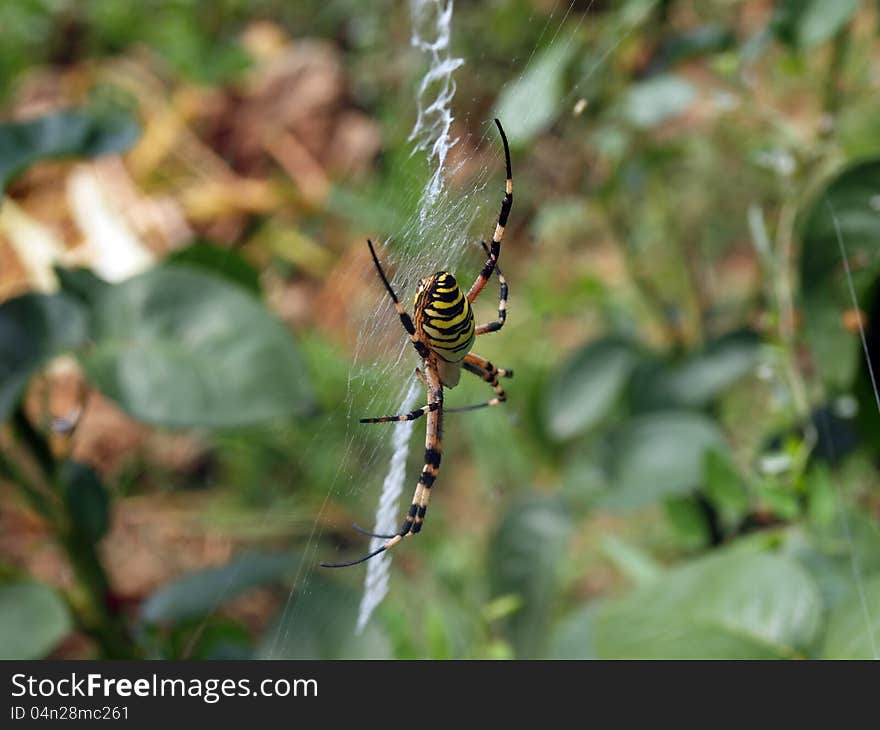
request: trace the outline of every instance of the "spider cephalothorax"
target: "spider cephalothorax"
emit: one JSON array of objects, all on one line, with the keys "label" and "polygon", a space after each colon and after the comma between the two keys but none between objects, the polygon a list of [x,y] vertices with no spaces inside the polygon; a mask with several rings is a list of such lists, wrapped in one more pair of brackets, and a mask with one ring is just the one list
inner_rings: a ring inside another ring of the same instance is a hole
[{"label": "spider cephalothorax", "polygon": [[[420,280],[415,297],[413,318],[406,312],[386,277],[372,244],[368,241],[369,249],[379,276],[392,300],[402,323],[422,361],[423,370],[415,369],[427,389],[427,404],[407,414],[361,419],[362,423],[397,422],[410,421],[425,415],[427,420],[424,462],[410,507],[400,530],[392,535],[377,535],[355,527],[366,534],[387,540],[380,548],[356,560],[339,563],[323,563],[323,567],[345,567],[365,561],[394,546],[404,538],[418,533],[423,526],[432,488],[439,471],[442,452],[441,427],[443,412],[462,411],[497,405],[507,399],[497,378],[513,376],[513,371],[497,368],[486,359],[469,351],[476,336],[500,330],[506,321],[508,285],[497,265],[502,239],[512,204],[512,173],[508,143],[500,122],[495,119],[504,147],[506,170],[506,186],[497,225],[490,246],[482,245],[488,257],[472,286],[465,295],[452,274],[442,271]],[[496,395],[488,401],[472,406],[444,409],[444,387],[451,388],[458,384],[462,368],[479,377],[494,389]],[[494,271],[500,283],[498,319],[476,327],[471,305],[486,285]]]}]

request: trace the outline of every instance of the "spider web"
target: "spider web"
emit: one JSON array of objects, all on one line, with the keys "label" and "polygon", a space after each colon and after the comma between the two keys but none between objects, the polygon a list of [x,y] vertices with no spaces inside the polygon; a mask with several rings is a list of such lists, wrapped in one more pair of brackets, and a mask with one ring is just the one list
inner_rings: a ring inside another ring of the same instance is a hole
[{"label": "spider web", "polygon": [[[426,185],[386,204],[401,209],[414,209],[418,212],[376,246],[378,255],[402,303],[411,302],[415,284],[423,275],[442,269],[454,272],[465,287],[476,274],[486,258],[479,242],[492,234],[503,192],[504,170],[503,151],[491,118],[479,119],[480,139],[453,137],[455,84],[454,72],[469,62],[453,54],[454,0],[410,0],[411,45],[420,52],[427,66],[414,91],[414,123],[409,138],[412,155],[423,154],[428,170]],[[373,282],[374,305],[361,322],[348,379],[344,410],[349,433],[336,476],[328,487],[303,551],[303,558],[275,632],[262,654],[271,658],[283,657],[288,635],[303,615],[311,614],[312,584],[318,562],[334,557],[319,553],[321,526],[327,505],[339,494],[374,494],[381,487],[373,530],[378,533],[394,532],[402,519],[399,501],[405,487],[416,484],[406,478],[406,463],[415,423],[390,424],[385,448],[373,448],[364,443],[359,417],[407,412],[425,392],[412,373],[417,359],[408,338],[402,337],[398,319],[384,289],[375,282],[376,275],[365,247],[362,281]],[[520,82],[531,71],[538,49],[573,43],[595,0],[582,10],[578,21],[565,27],[577,0],[556,0],[521,70],[498,89],[499,94],[510,85]],[[367,562],[364,590],[352,629],[359,635],[388,591],[392,554],[384,553]],[[646,0],[645,8],[595,64],[568,89],[562,104],[568,103],[633,29],[637,28],[654,3]],[[468,149],[479,150],[483,166],[463,187],[450,185],[471,155],[463,150],[457,150],[455,166],[448,165],[450,150],[466,143]],[[365,413],[353,412],[353,393],[372,389]],[[359,474],[351,477],[344,473],[342,464],[351,459],[359,464]],[[376,343],[393,343],[395,356],[376,352]],[[520,120],[501,120],[508,127],[529,121],[533,113],[530,108]],[[321,448],[321,431],[314,438],[314,448]],[[333,626],[334,631],[345,633],[345,627]],[[364,554],[379,546],[375,540]],[[396,385],[374,386],[377,381]],[[468,110],[461,115],[469,121]]]},{"label": "spider web", "polygon": [[[388,205],[418,212],[389,237],[378,242],[377,253],[401,302],[410,303],[417,279],[440,268],[456,272],[467,254],[474,259],[468,266],[475,274],[485,259],[476,227],[491,231],[490,196],[496,206],[503,190],[503,171],[496,181],[498,190],[486,190],[490,175],[504,169],[500,149],[490,152],[491,165],[484,168],[471,180],[469,189],[450,194],[448,180],[459,168],[447,168],[447,153],[460,141],[450,135],[454,119],[450,105],[455,93],[453,74],[465,62],[451,53],[453,0],[411,0],[412,46],[420,52],[428,66],[415,91],[415,120],[409,140],[413,144],[411,155],[423,154],[430,175],[423,188],[409,193],[411,200],[387,200]],[[381,487],[373,532],[394,533],[399,525],[399,502],[406,483],[406,464],[411,436],[418,421],[367,427],[358,423],[359,417],[411,411],[425,391],[413,374],[418,360],[384,289],[380,285],[364,245],[362,281],[373,294],[374,304],[361,322],[349,375],[344,410],[349,432],[346,451],[339,464],[351,458],[361,465],[360,477],[343,484],[342,466],[327,493],[308,540],[300,574],[296,576],[274,639],[267,653],[271,657],[281,656],[291,627],[307,609],[314,565],[330,556],[317,555],[319,526],[324,508],[333,496],[344,492],[374,494]],[[361,633],[388,589],[391,554],[384,553],[367,562],[363,597],[359,605],[356,633]],[[370,448],[360,435],[363,428],[386,428],[390,455],[385,448]],[[353,413],[353,392],[373,388],[365,407],[370,413]],[[393,358],[377,351],[376,343],[393,343],[397,349]],[[399,386],[374,387],[377,380]]]},{"label": "spider web", "polygon": [[[436,241],[439,237],[430,233],[441,221],[444,231],[453,232],[462,222],[463,209],[451,204],[445,193],[447,176],[446,163],[448,153],[458,140],[451,137],[450,131],[454,118],[450,107],[456,88],[453,74],[465,61],[450,55],[451,24],[453,9],[453,0],[411,0],[412,35],[410,44],[429,57],[429,67],[418,87],[416,121],[408,139],[415,143],[413,153],[425,152],[434,169],[423,191],[418,214],[418,239]],[[391,534],[396,532],[400,500],[403,490],[410,439],[416,423],[412,421],[393,426],[395,432],[392,437],[393,451],[379,500],[373,531],[378,534]],[[368,561],[364,583],[364,592],[359,608],[356,634],[362,632],[374,611],[387,593],[390,574],[391,553],[385,552]],[[397,411],[402,414],[412,409],[420,392],[417,381],[412,381]],[[467,238],[461,238],[453,247],[452,256],[461,256]],[[372,538],[368,552],[378,549],[384,542],[384,538]],[[432,258],[439,259],[440,251],[432,252]],[[452,215],[441,215],[442,208]]]},{"label": "spider web", "polygon": [[[480,139],[460,139],[454,136],[455,71],[479,61],[454,55],[454,0],[410,0],[411,44],[421,55],[426,69],[415,87],[413,101],[415,120],[409,138],[413,155],[422,155],[428,170],[424,187],[407,192],[403,200],[387,200],[388,205],[417,212],[377,246],[377,253],[401,301],[409,305],[417,279],[440,269],[453,271],[466,286],[485,258],[478,242],[493,230],[503,187],[503,156],[490,119],[480,119]],[[329,485],[304,549],[302,567],[293,584],[275,636],[266,653],[269,657],[283,657],[287,635],[300,618],[311,613],[312,587],[317,563],[335,556],[322,554],[326,546],[318,540],[326,506],[340,494],[362,494],[364,509],[378,495],[373,532],[394,533],[402,520],[401,495],[416,484],[412,474],[407,478],[406,467],[413,433],[423,433],[423,421],[362,427],[359,417],[407,412],[424,401],[424,389],[412,374],[417,358],[387,296],[377,280],[365,246],[361,279],[372,294],[374,303],[362,320],[349,374],[345,402],[334,418],[346,418],[348,434],[335,479]],[[530,70],[538,49],[573,43],[594,2],[581,12],[577,22],[568,22],[576,0],[556,0],[520,73],[509,80],[508,85],[522,79]],[[371,616],[389,590],[392,553],[384,553],[367,562],[361,599],[352,627],[332,626],[333,632],[367,634]],[[619,35],[597,54],[597,60],[564,90],[560,106],[571,105],[594,74],[652,11],[655,3],[648,0],[638,5]],[[456,145],[480,150],[483,167],[465,186],[450,185],[469,156]],[[845,534],[852,560],[853,581],[860,593],[866,622],[871,626],[872,608],[865,599],[859,557],[846,523]],[[383,447],[370,446],[361,435],[364,428],[388,428]],[[353,412],[355,391],[361,393],[373,387],[365,412]],[[360,471],[351,477],[342,468],[346,461],[357,461]],[[364,544],[351,558],[379,547],[383,540],[374,539],[368,548]],[[531,117],[531,110],[520,120],[501,120],[509,128]],[[377,343],[388,343],[394,356],[377,351]],[[838,507],[843,516],[842,495],[838,484]],[[315,435],[314,448],[321,448],[321,433]],[[843,240],[840,253],[846,262]],[[371,656],[368,644],[364,656]],[[377,381],[388,385],[376,388]],[[450,169],[451,158],[458,160]]]},{"label": "spider web", "polygon": [[[459,168],[447,169],[449,151],[460,141],[450,135],[454,119],[451,107],[456,89],[453,73],[466,62],[451,53],[453,0],[410,0],[412,29],[411,44],[427,57],[429,66],[418,86],[416,97],[416,120],[408,140],[414,143],[412,154],[425,153],[432,172],[421,194],[417,217],[403,234],[406,241],[419,243],[418,248],[407,250],[408,257],[396,262],[398,272],[391,283],[399,293],[406,284],[440,268],[455,271],[468,249],[481,237],[474,229],[474,221],[486,219],[487,195],[500,198],[501,187],[488,189],[488,171],[482,172],[470,195],[453,198],[446,183]],[[373,533],[390,534],[397,530],[408,453],[414,422],[394,425],[393,450],[377,508]],[[388,590],[391,553],[385,552],[368,561],[355,633],[361,633]],[[416,404],[416,395],[423,390],[411,383],[395,413],[406,413]],[[538,46],[556,16],[555,5],[518,79],[528,72]],[[382,317],[373,316],[367,337],[361,336],[356,354],[357,359],[365,342],[376,336],[375,325],[385,326]],[[568,5],[550,40],[551,46],[555,43],[574,6],[573,0]],[[570,46],[589,10],[589,6],[571,33],[566,35],[565,43]],[[378,549],[386,540],[373,537],[367,553]],[[484,146],[488,140],[488,119],[478,146]],[[483,225],[482,238],[494,227],[494,219]],[[500,145],[493,147],[496,163],[500,160]],[[478,249],[474,261],[483,262],[482,251]],[[403,347],[403,353],[412,352],[408,340]],[[529,110],[522,121],[527,124],[533,112]],[[570,90],[567,99],[577,93],[576,85]],[[497,216],[496,203],[491,212]],[[459,280],[463,287],[469,280]]]}]

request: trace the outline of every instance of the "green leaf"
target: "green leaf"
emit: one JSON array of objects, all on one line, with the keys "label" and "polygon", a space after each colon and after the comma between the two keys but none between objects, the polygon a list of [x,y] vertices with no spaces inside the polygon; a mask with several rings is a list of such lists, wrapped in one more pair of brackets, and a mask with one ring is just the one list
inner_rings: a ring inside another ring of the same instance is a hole
[{"label": "green leaf", "polygon": [[703,478],[703,464],[706,453],[712,449],[725,450],[723,436],[714,422],[702,414],[684,411],[658,411],[633,418],[611,434],[608,445],[607,469],[612,486],[609,493],[602,501],[605,506],[617,508],[631,508],[651,503],[671,495],[688,494],[701,485]]},{"label": "green leaf", "polygon": [[56,266],[54,270],[60,285],[62,293],[67,295],[79,301],[86,306],[90,306],[104,289],[111,284],[98,276],[91,270],[87,268],[67,268]]},{"label": "green leaf", "polygon": [[844,325],[843,313],[852,307],[850,298],[848,304],[840,295],[833,291],[830,282],[828,287],[805,295],[803,303],[803,329],[818,376],[832,389],[838,390],[848,387],[857,373],[862,353],[858,341],[858,334],[848,331]]},{"label": "green leaf", "polygon": [[208,660],[234,660],[251,659],[253,655],[253,641],[250,631],[244,626],[222,616],[214,616],[209,619],[198,619],[180,626],[163,643],[172,645],[168,658],[177,659]]},{"label": "green leaf", "polygon": [[814,577],[823,593],[827,606],[833,607],[849,596],[858,587],[853,572],[854,564],[858,569],[859,575],[866,576],[880,572],[880,534],[873,518],[857,510],[847,508],[845,512],[836,514],[834,519],[827,523],[813,523],[809,543],[798,552],[798,557]]},{"label": "green leaf", "polygon": [[73,299],[64,295],[47,295],[31,293],[0,303],[0,422],[6,421],[16,406],[29,379],[45,362],[55,356],[78,347],[85,341],[87,334],[87,320],[81,306]]},{"label": "green leaf", "polygon": [[223,604],[257,586],[278,582],[295,573],[300,563],[299,556],[287,553],[267,554],[253,553],[239,556],[224,566],[197,571],[183,576],[160,588],[145,601],[141,609],[141,619],[146,624],[175,623],[189,619],[203,617],[215,611]]},{"label": "green leaf", "polygon": [[559,568],[567,544],[571,526],[569,517],[561,501],[549,498],[536,498],[514,505],[504,516],[490,543],[489,566],[492,597],[516,595],[521,601],[520,609],[506,619],[505,626],[518,657],[533,657],[541,655],[548,631],[552,608],[556,604]]},{"label": "green leaf", "polygon": [[94,304],[95,346],[81,358],[88,372],[101,392],[117,401],[130,415],[144,422],[175,427],[197,426],[226,427],[244,425],[301,412],[311,403],[311,389],[301,359],[290,334],[258,301],[233,284],[187,267],[164,266],[103,290]]},{"label": "green leaf", "polygon": [[110,517],[109,513],[110,497],[96,472],[89,466],[67,460],[61,467],[60,480],[64,490],[64,497],[68,513],[78,533],[94,544],[103,537],[109,527]]},{"label": "green leaf", "polygon": [[830,471],[825,465],[817,465],[807,475],[808,516],[815,525],[821,527],[830,525],[835,518],[837,511],[836,497]]},{"label": "green leaf", "polygon": [[595,653],[593,642],[595,606],[591,605],[579,608],[558,622],[554,628],[549,643],[548,658],[557,659],[595,659]]},{"label": "green leaf", "polygon": [[53,589],[43,584],[32,582],[23,582],[0,585],[0,659],[37,659],[45,657],[71,630],[72,624],[66,605]]},{"label": "green leaf", "polygon": [[248,291],[259,296],[260,290],[259,272],[235,250],[223,248],[218,245],[203,241],[198,241],[187,247],[178,250],[172,253],[164,260],[165,264],[190,266],[223,277]]},{"label": "green leaf", "polygon": [[825,537],[834,543],[837,536],[837,547],[841,548],[840,540],[842,536],[846,552],[855,554],[862,570],[867,573],[880,571],[880,529],[872,512],[857,508],[854,504],[850,509],[840,504],[839,510],[846,510],[845,524],[842,519],[833,520],[833,527],[829,530],[831,536],[826,533]]},{"label": "green leaf", "polygon": [[880,659],[880,576],[874,575],[852,590],[848,596],[830,611],[828,626],[823,648],[823,657],[831,659]]},{"label": "green leaf", "polygon": [[801,506],[799,497],[788,485],[768,479],[756,486],[756,496],[776,515],[784,520],[793,520],[800,516]]},{"label": "green leaf", "polygon": [[631,397],[634,407],[639,410],[648,410],[673,407],[702,408],[707,406],[727,389],[754,369],[759,360],[761,343],[757,335],[747,330],[727,334],[707,344],[703,350],[688,356],[678,363],[654,368],[635,377]]},{"label": "green leaf", "polygon": [[727,455],[711,449],[706,455],[705,462],[705,472],[704,493],[719,513],[722,520],[729,528],[735,525],[746,515],[749,508],[749,494],[747,486],[731,462]]},{"label": "green leaf", "polygon": [[140,126],[129,114],[121,111],[107,112],[97,112],[93,110],[68,110],[21,122],[8,122],[0,124],[0,193],[5,189],[12,177],[34,163],[47,158],[72,157],[93,157],[125,151],[136,141],[140,134]]},{"label": "green leaf", "polygon": [[679,544],[688,549],[697,549],[705,546],[709,542],[710,532],[705,513],[696,499],[691,496],[669,496],[663,502],[664,512],[678,538]]},{"label": "green leaf", "polygon": [[693,29],[671,35],[663,40],[651,64],[651,68],[656,71],[664,70],[683,61],[708,54],[719,53],[735,47],[736,43],[736,36],[730,29],[718,24],[707,24]]},{"label": "green leaf", "polygon": [[860,356],[858,335],[846,330],[842,314],[854,307],[835,225],[836,220],[849,263],[853,286],[860,306],[867,307],[867,294],[880,274],[880,199],[880,159],[874,158],[851,165],[833,178],[802,215],[799,226],[802,239],[802,254],[800,258],[800,290],[803,294],[805,334],[812,350],[818,373],[828,385],[838,388],[846,388],[853,379]]},{"label": "green leaf", "polygon": [[494,115],[504,126],[510,145],[515,146],[528,143],[554,121],[559,111],[560,100],[564,98],[563,85],[565,70],[576,49],[573,43],[552,44],[538,55],[518,80],[504,88],[496,103]]},{"label": "green leaf", "polygon": [[631,85],[628,90],[622,104],[622,112],[624,119],[637,128],[646,129],[657,126],[683,113],[689,107],[696,97],[696,91],[690,82],[674,74],[661,74]]},{"label": "green leaf", "polygon": [[380,659],[390,657],[391,649],[389,639],[374,618],[360,635],[354,634],[361,592],[322,576],[312,575],[303,590],[292,597],[290,604],[284,607],[278,620],[268,631],[258,652],[259,658],[280,659]]},{"label": "green leaf", "polygon": [[831,3],[827,0],[784,0],[777,5],[772,22],[774,32],[782,41],[795,48],[808,49],[828,40],[851,20],[859,6],[859,0],[835,0]]},{"label": "green leaf", "polygon": [[638,353],[632,345],[624,340],[608,337],[589,343],[566,361],[551,382],[545,408],[545,419],[552,434],[559,439],[569,438],[594,426],[610,411],[620,396],[638,361]]},{"label": "green leaf", "polygon": [[818,589],[804,569],[791,558],[767,553],[726,549],[666,573],[651,585],[638,589],[623,598],[602,604],[597,610],[593,624],[595,649],[601,658],[711,658],[715,659],[790,658],[802,654],[813,641],[819,629],[822,607]]}]

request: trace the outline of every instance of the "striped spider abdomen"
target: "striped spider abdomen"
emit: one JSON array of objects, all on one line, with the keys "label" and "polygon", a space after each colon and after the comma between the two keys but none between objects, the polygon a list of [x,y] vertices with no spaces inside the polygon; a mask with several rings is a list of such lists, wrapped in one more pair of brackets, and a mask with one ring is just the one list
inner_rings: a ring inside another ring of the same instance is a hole
[{"label": "striped spider abdomen", "polygon": [[447,272],[438,272],[420,281],[414,302],[414,324],[417,333],[436,356],[442,385],[449,388],[455,387],[460,380],[461,363],[472,347],[475,337],[475,324],[472,308],[453,275]]}]

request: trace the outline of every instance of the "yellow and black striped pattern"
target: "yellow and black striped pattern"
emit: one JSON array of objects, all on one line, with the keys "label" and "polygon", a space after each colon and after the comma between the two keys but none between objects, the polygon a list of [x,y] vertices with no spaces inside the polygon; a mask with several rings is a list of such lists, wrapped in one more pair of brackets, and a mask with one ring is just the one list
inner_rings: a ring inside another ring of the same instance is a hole
[{"label": "yellow and black striped pattern", "polygon": [[471,349],[475,336],[475,324],[472,308],[453,275],[447,272],[439,272],[421,281],[414,302],[414,320],[416,332],[439,357],[450,363],[460,362]]}]

